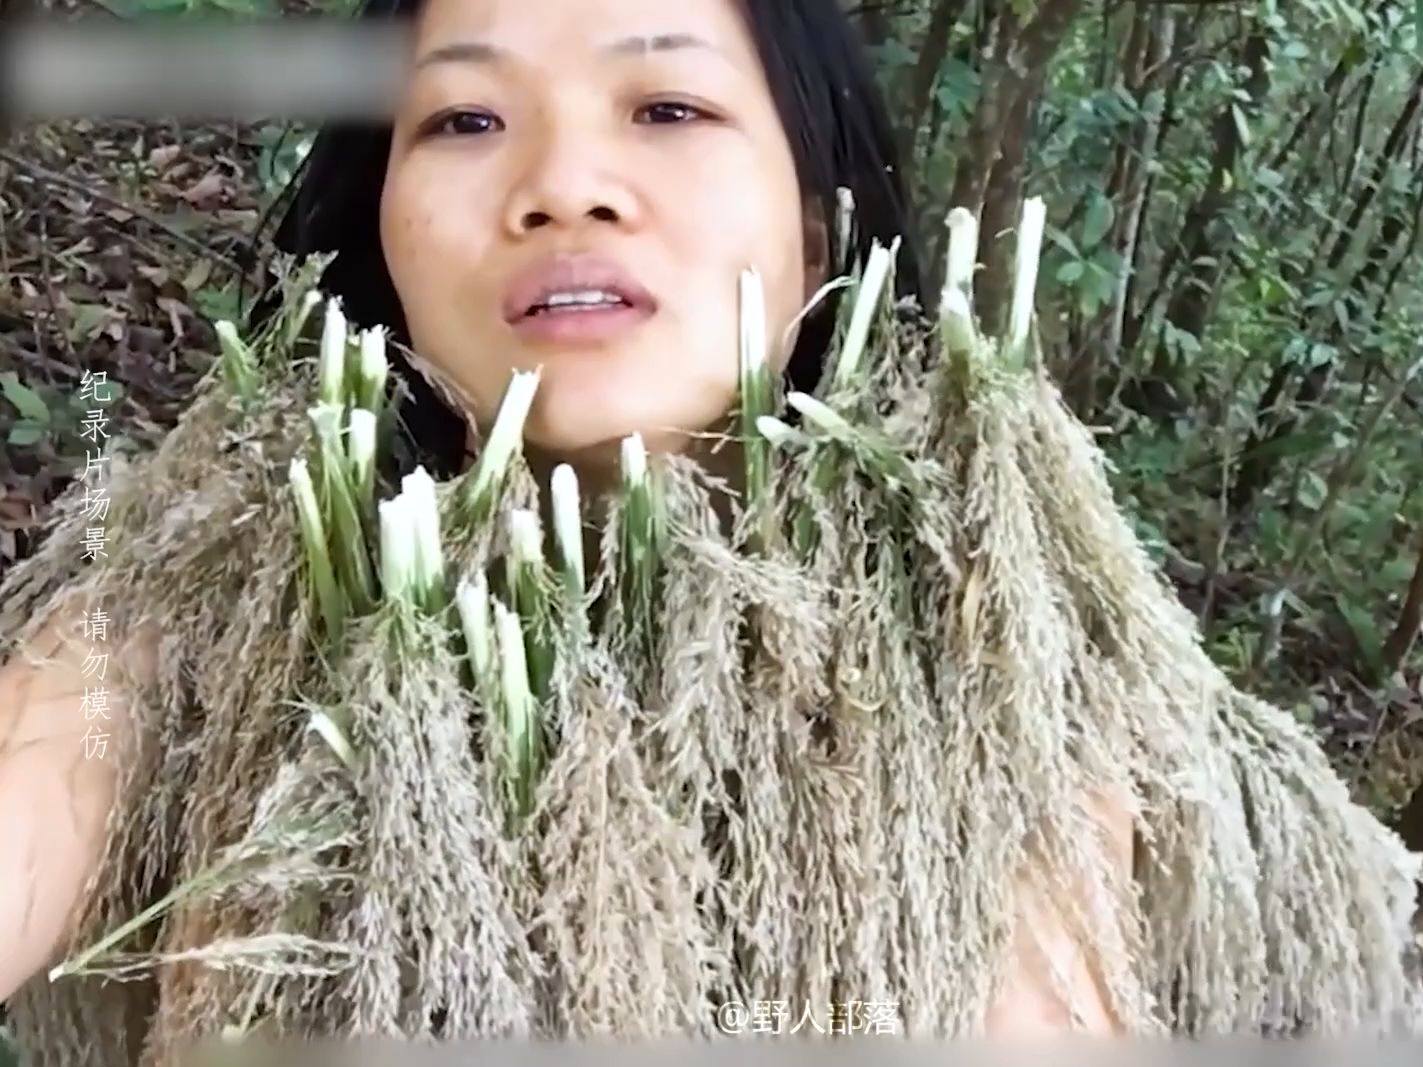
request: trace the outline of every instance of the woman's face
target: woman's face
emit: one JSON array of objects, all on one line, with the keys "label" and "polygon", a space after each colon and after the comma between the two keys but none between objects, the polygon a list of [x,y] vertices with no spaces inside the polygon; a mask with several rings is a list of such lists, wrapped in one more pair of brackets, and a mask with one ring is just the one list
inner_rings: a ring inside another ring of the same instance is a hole
[{"label": "woman's face", "polygon": [[[399,108],[382,199],[381,230],[385,259],[407,318],[412,346],[465,393],[481,426],[493,417],[513,371],[542,367],[542,380],[525,433],[532,446],[559,458],[601,462],[615,454],[621,438],[639,430],[653,450],[681,450],[692,432],[713,428],[734,405],[738,371],[738,275],[750,265],[762,276],[774,361],[789,358],[780,337],[822,280],[823,225],[807,226],[790,148],[736,0],[427,0],[415,31],[415,68]],[[590,310],[547,307],[549,300],[615,301]]]}]

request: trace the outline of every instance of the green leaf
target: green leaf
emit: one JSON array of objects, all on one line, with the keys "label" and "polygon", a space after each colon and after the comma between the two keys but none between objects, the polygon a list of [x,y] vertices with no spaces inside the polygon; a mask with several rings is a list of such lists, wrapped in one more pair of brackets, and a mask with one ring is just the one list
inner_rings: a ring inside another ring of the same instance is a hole
[{"label": "green leaf", "polygon": [[1116,282],[1116,274],[1097,262],[1092,262],[1087,265],[1086,281],[1089,292],[1101,303],[1106,304],[1113,296]]},{"label": "green leaf", "polygon": [[73,317],[66,332],[70,340],[77,344],[83,344],[94,340],[114,320],[115,314],[106,304],[76,303],[72,305]]},{"label": "green leaf", "polygon": [[1335,300],[1333,303],[1333,308],[1337,322],[1341,331],[1347,332],[1350,324],[1350,317],[1348,308],[1343,300]]},{"label": "green leaf", "polygon": [[1081,258],[1081,254],[1076,245],[1068,235],[1055,227],[1047,225],[1044,232],[1047,239],[1069,255],[1075,258]]},{"label": "green leaf", "polygon": [[1313,471],[1306,471],[1301,479],[1297,494],[1297,499],[1301,505],[1310,510],[1317,510],[1323,503],[1327,494],[1327,487],[1323,478]]},{"label": "green leaf", "polygon": [[48,425],[51,420],[50,412],[43,399],[33,390],[19,381],[18,376],[12,372],[0,373],[0,391],[18,410],[24,418],[43,425]]},{"label": "green leaf", "polygon": [[1105,196],[1099,194],[1094,199],[1087,212],[1082,235],[1083,248],[1090,249],[1099,244],[1109,231],[1115,218],[1115,210],[1112,201]]},{"label": "green leaf", "polygon": [[1077,282],[1084,274],[1084,263],[1079,260],[1074,260],[1064,263],[1056,272],[1055,277],[1058,282],[1067,285],[1071,285]]},{"label": "green leaf", "polygon": [[43,439],[45,428],[32,422],[22,421],[12,427],[7,437],[7,443],[17,446],[31,445]]}]

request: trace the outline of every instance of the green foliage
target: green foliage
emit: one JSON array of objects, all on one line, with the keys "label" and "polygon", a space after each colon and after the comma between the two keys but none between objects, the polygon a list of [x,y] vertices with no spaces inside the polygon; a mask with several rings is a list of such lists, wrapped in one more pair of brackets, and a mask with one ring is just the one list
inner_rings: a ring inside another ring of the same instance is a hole
[{"label": "green foliage", "polygon": [[[1401,396],[1398,383],[1417,354],[1423,327],[1423,178],[1416,146],[1422,116],[1407,119],[1409,94],[1416,91],[1423,0],[1403,6],[1340,0],[1185,8],[1097,3],[1077,4],[1069,30],[1037,70],[1022,70],[1034,98],[1018,195],[1044,195],[1050,205],[1039,315],[1056,368],[1066,373],[1092,353],[1094,378],[1072,398],[1091,421],[1116,431],[1105,439],[1120,496],[1153,554],[1175,553],[1203,573],[1193,594],[1211,584],[1206,628],[1221,663],[1281,692],[1326,668],[1377,678],[1380,658],[1415,563],[1423,513],[1423,387]],[[939,67],[931,127],[918,136],[924,226],[934,233],[957,175],[979,163],[963,153],[978,108],[1001,127],[1020,81],[987,78],[983,42],[998,39],[1008,55],[1021,28],[1001,19],[985,27],[975,5],[967,5]],[[877,58],[894,114],[902,114],[932,3],[897,16]],[[1267,679],[1254,674],[1266,652],[1274,604],[1279,604],[1286,646]],[[1036,0],[1039,17],[1069,5]]]},{"label": "green foliage", "polygon": [[[93,398],[82,399],[77,385],[64,389],[46,385],[25,384],[14,372],[0,373],[0,396],[5,400],[0,405],[0,436],[9,446],[24,447],[44,443],[62,455],[83,455],[86,447],[93,447],[81,435],[84,416],[92,410],[101,409],[111,412],[121,399],[123,392],[120,382],[108,382],[105,393],[110,399],[108,404],[96,404]],[[118,437],[111,422],[103,432]]]}]

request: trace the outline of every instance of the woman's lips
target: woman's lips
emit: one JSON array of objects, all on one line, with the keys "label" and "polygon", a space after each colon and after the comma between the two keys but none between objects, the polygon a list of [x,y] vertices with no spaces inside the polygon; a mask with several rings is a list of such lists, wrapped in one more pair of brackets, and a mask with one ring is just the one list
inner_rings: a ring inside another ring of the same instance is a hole
[{"label": "woman's lips", "polygon": [[522,317],[511,324],[516,334],[527,343],[565,346],[598,345],[621,338],[639,327],[655,313],[650,308],[619,305],[588,306],[545,310]]}]

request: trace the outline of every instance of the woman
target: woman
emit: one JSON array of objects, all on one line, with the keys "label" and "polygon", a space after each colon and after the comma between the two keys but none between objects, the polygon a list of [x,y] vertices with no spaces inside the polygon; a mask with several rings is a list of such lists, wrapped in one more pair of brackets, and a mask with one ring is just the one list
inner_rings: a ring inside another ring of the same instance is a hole
[{"label": "woman", "polygon": [[[814,387],[831,327],[829,310],[797,322],[802,307],[843,260],[833,225],[836,187],[853,191],[859,227],[854,250],[912,231],[888,123],[850,25],[833,0],[448,0],[390,4],[375,0],[366,17],[416,17],[412,70],[392,128],[336,128],[319,137],[277,243],[293,252],[339,251],[323,282],[358,323],[386,323],[408,340],[464,411],[453,413],[416,374],[405,418],[420,460],[448,474],[465,466],[466,418],[487,426],[513,371],[543,367],[543,379],[526,427],[526,448],[535,471],[570,462],[591,494],[614,474],[619,441],[636,430],[658,451],[699,452],[703,433],[719,429],[737,393],[737,272],[752,264],[764,281],[775,363],[800,389]],[[35,668],[16,655],[0,674],[0,885],[24,887],[0,899],[0,997],[6,997],[62,954],[68,923],[103,850],[103,821],[116,796],[116,762],[126,750],[124,702],[110,699],[115,758],[80,760],[86,723],[77,710],[85,643],[58,621],[33,639],[30,650],[58,661]],[[1121,968],[1114,949],[1071,934],[1064,909],[1024,870],[1016,890],[1018,924],[981,1026],[999,1036],[1120,1032],[1102,977]],[[1115,782],[1087,798],[1103,840],[1101,883],[1119,888],[1132,874],[1133,814]],[[158,670],[157,635],[136,633],[119,660],[139,678]],[[901,250],[898,277],[903,295],[926,304],[913,245]],[[89,1063],[124,1062],[88,1048]]]}]

